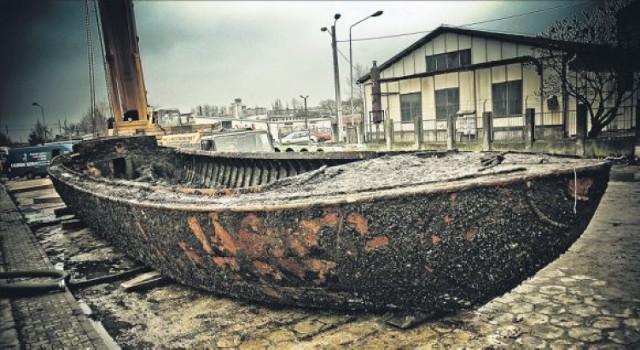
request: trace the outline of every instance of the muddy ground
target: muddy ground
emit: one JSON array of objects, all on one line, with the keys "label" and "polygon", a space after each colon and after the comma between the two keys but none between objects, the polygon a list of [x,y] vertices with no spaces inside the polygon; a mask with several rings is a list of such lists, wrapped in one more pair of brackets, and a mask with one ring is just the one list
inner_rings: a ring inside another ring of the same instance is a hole
[{"label": "muddy ground", "polygon": [[[375,333],[396,330],[384,321],[393,315],[336,312],[290,308],[282,308],[272,305],[259,305],[220,297],[166,280],[159,285],[142,291],[128,292],[119,286],[123,280],[111,283],[104,283],[74,291],[75,298],[91,307],[92,313],[91,318],[101,322],[117,343],[124,348],[152,347],[157,348],[185,348],[210,346],[223,348],[240,346],[254,348],[295,346],[334,334],[331,338],[339,338],[325,344],[346,345]],[[74,219],[62,220],[62,224],[40,227],[39,221],[52,220],[50,211],[45,210],[27,215],[37,237],[54,265],[71,272],[73,282],[124,271],[139,265],[111,247],[108,243],[85,228],[75,227],[69,230],[61,227],[74,223]],[[334,331],[344,327],[350,333],[343,333]]]}]

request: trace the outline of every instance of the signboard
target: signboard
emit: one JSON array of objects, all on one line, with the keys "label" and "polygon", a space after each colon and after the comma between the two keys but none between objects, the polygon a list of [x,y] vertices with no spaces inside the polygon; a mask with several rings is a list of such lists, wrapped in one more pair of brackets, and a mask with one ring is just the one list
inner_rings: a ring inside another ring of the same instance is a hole
[{"label": "signboard", "polygon": [[23,152],[21,160],[20,162],[11,161],[11,168],[39,167],[46,167],[49,165],[48,152],[46,151],[34,151],[32,152]]},{"label": "signboard", "polygon": [[477,131],[477,119],[474,114],[469,116],[461,117],[456,118],[456,131],[464,135],[476,135]]}]

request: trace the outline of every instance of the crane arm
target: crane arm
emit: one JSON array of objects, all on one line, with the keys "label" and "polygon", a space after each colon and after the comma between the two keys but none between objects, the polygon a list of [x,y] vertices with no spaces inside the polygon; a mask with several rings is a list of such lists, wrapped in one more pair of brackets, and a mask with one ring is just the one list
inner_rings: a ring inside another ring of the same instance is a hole
[{"label": "crane arm", "polygon": [[105,48],[105,56],[110,94],[110,103],[115,121],[115,125],[117,130],[147,127],[147,100],[138,43],[132,0],[98,0],[100,18]]}]

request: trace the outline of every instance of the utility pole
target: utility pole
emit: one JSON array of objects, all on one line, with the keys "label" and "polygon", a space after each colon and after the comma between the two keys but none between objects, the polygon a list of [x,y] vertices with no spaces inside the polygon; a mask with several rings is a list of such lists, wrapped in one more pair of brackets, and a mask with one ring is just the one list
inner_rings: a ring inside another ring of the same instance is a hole
[{"label": "utility pole", "polygon": [[339,72],[339,68],[337,54],[336,26],[336,22],[342,16],[338,13],[334,15],[334,23],[329,31],[326,27],[321,28],[321,31],[328,31],[331,36],[332,42],[332,49],[334,72],[335,96],[336,105],[337,113],[337,126],[338,130],[337,135],[337,141],[342,143],[343,137],[343,124],[342,115],[340,85]]},{"label": "utility pole", "polygon": [[332,45],[333,57],[334,73],[335,95],[337,111],[338,141],[341,142],[343,141],[343,127],[341,99],[339,71],[337,52],[337,46],[335,24],[332,27]]},{"label": "utility pole", "polygon": [[304,101],[304,107],[305,125],[305,129],[309,130],[308,129],[308,122],[307,105],[307,98],[310,96],[306,95],[307,96],[300,95],[300,96]]}]

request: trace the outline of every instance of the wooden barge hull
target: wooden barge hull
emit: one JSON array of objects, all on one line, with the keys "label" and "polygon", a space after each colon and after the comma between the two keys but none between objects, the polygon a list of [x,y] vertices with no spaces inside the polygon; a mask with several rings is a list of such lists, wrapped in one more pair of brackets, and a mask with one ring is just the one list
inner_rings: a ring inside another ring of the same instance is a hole
[{"label": "wooden barge hull", "polygon": [[516,171],[483,178],[464,178],[443,183],[384,189],[375,192],[344,194],[316,200],[309,199],[273,204],[259,202],[229,206],[189,200],[194,194],[207,197],[240,196],[256,191],[255,187],[245,192],[237,189],[193,191],[173,188],[167,201],[147,200],[145,194],[130,198],[119,193],[140,192],[153,196],[166,189],[161,186],[138,185],[130,181],[113,181],[88,175],[86,169],[96,165],[81,154],[72,161],[76,164],[89,164],[82,173],[69,165],[74,156],[56,158],[50,171],[54,186],[64,201],[90,227],[129,255],[181,283],[231,297],[278,304],[337,309],[450,311],[479,305],[513,288],[563,253],[584,231],[604,194],[609,174],[609,163],[596,163],[548,173],[520,174]]}]

